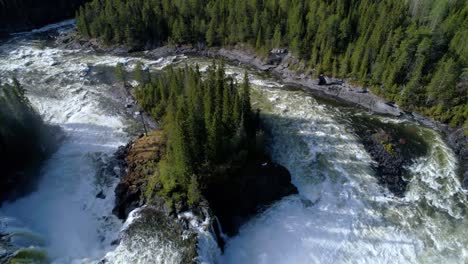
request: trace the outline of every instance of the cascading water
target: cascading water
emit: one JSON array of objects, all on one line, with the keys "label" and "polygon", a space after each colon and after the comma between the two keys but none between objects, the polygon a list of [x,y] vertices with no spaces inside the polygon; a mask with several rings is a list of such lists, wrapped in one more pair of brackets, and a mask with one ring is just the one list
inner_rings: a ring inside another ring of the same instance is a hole
[{"label": "cascading water", "polygon": [[[272,135],[271,151],[275,161],[287,167],[291,172],[293,182],[299,190],[299,195],[284,198],[250,221],[241,228],[239,235],[229,239],[219,263],[465,263],[468,259],[468,220],[465,216],[468,210],[467,191],[462,189],[456,172],[458,164],[453,152],[443,141],[437,132],[410,120],[373,116],[363,111],[333,106],[319,102],[306,92],[298,89],[291,89],[275,81],[251,71],[249,77],[254,87],[253,98],[254,106],[262,110],[262,116]],[[416,159],[408,169],[411,180],[405,197],[399,199],[377,183],[372,166],[374,162],[356,136],[353,127],[353,116],[366,116],[379,119],[382,123],[395,123],[402,128],[409,126],[424,139],[429,147],[428,154]],[[227,64],[226,72],[240,82],[245,69]],[[205,59],[193,58],[181,63],[198,64],[203,72],[211,62]]]},{"label": "cascading water", "polygon": [[[257,105],[265,112],[264,116],[273,136],[272,152],[275,160],[289,168],[300,195],[284,199],[253,219],[241,229],[240,234],[228,241],[222,263],[463,263],[467,260],[468,222],[465,216],[468,206],[468,202],[456,175],[456,158],[437,133],[414,124],[430,146],[428,155],[416,160],[409,170],[413,177],[406,198],[396,198],[378,185],[371,169],[372,160],[352,132],[346,119],[350,114],[319,103],[302,91],[287,91],[261,87],[257,89]],[[385,122],[403,122],[399,120],[382,118]]]},{"label": "cascading water", "polygon": [[[65,131],[66,139],[55,154],[46,162],[41,171],[41,179],[36,191],[23,198],[11,203],[5,203],[0,209],[0,234],[6,234],[20,254],[39,261],[47,260],[56,263],[97,263],[104,258],[111,263],[148,263],[159,260],[163,263],[179,263],[177,248],[158,239],[159,232],[125,235],[126,229],[138,218],[137,213],[124,224],[111,214],[115,199],[114,190],[118,180],[118,167],[112,168],[111,156],[118,146],[125,145],[140,121],[125,109],[126,93],[114,86],[114,68],[117,63],[123,63],[130,72],[139,60],[155,71],[186,57],[175,56],[151,60],[135,57],[122,57],[97,53],[89,49],[71,50],[52,47],[45,39],[47,34],[65,33],[73,27],[73,21],[68,21],[26,33],[20,33],[0,45],[0,81],[5,82],[12,76],[16,76],[27,91],[28,98],[46,121],[59,125]],[[220,251],[209,230],[210,218],[200,221],[196,219],[189,221],[193,229],[198,235],[199,260],[204,263],[212,263],[219,258]],[[111,244],[119,238],[120,234],[125,236],[117,247]],[[4,253],[0,243],[0,256]]]},{"label": "cascading water", "polygon": [[[118,113],[103,110],[99,103],[106,99],[110,87],[103,84],[95,84],[81,74],[82,65],[68,56],[74,53],[46,47],[37,47],[27,34],[2,45],[0,72],[3,80],[14,73],[26,89],[33,105],[43,116],[45,120],[58,125],[65,131],[66,138],[60,148],[46,163],[41,171],[41,179],[36,191],[29,195],[12,203],[5,204],[0,210],[1,217],[12,217],[16,221],[5,225],[3,232],[9,233],[20,229],[24,234],[33,233],[38,234],[42,243],[19,236],[12,242],[23,240],[22,246],[31,246],[46,252],[49,259],[59,263],[70,263],[76,260],[94,259],[102,256],[116,237],[121,224],[111,213],[114,194],[113,190],[117,182],[117,178],[98,174],[99,162],[110,156],[117,147],[126,143],[127,137],[123,130],[126,122],[125,117]],[[107,199],[95,198],[100,191]]]},{"label": "cascading water", "polygon": [[[274,160],[290,169],[294,184],[299,188],[299,195],[284,198],[244,225],[238,235],[229,239],[222,257],[207,227],[209,221],[192,223],[198,231],[198,252],[202,263],[465,263],[468,257],[467,199],[455,173],[457,165],[455,156],[435,131],[408,120],[377,117],[382,121],[414,126],[429,146],[428,154],[416,159],[407,169],[412,175],[406,195],[402,198],[395,197],[378,184],[371,166],[373,162],[352,130],[352,116],[366,113],[320,103],[307,93],[296,89],[290,89],[271,79],[250,71],[251,82],[255,85],[253,96],[255,107],[259,107],[272,135],[271,149]],[[104,256],[112,263],[150,263],[155,260],[167,263],[177,262],[178,254],[177,249],[158,240],[156,236],[135,236],[115,247],[110,243],[138,217],[137,210],[124,226],[110,213],[115,199],[113,190],[118,179],[108,173],[101,173],[111,154],[129,139],[128,129],[135,121],[125,110],[121,102],[115,99],[109,72],[117,62],[124,63],[129,70],[139,60],[152,70],[159,70],[170,64],[200,64],[202,70],[211,62],[199,58],[171,57],[154,60],[135,57],[121,57],[110,55],[99,55],[90,50],[68,50],[44,46],[36,37],[35,33],[23,33],[0,45],[0,77],[2,82],[14,72],[25,87],[33,104],[47,121],[60,125],[67,136],[61,147],[42,168],[42,179],[35,193],[0,208],[0,233],[8,233],[16,245],[24,250],[37,250],[45,252],[49,259],[57,263],[96,263]],[[244,68],[227,64],[227,72],[241,81]],[[59,32],[70,27],[66,22],[55,27]],[[54,28],[52,26],[35,32],[42,33]],[[95,197],[101,190],[105,200]]]}]

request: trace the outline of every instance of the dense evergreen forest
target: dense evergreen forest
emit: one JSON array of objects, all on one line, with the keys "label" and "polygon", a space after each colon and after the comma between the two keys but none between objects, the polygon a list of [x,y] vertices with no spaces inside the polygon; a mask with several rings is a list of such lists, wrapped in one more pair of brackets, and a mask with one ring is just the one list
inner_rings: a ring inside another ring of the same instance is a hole
[{"label": "dense evergreen forest", "polygon": [[[151,178],[146,194],[150,201],[155,192],[167,198],[170,203],[187,201],[190,206],[198,202],[204,189],[213,181],[212,177],[216,177],[216,171],[224,169],[228,170],[235,166],[242,167],[249,157],[263,151],[261,140],[257,140],[257,136],[261,135],[258,130],[258,116],[252,112],[250,101],[250,88],[247,72],[241,85],[236,84],[233,79],[225,75],[224,65],[212,65],[208,70],[207,77],[203,80],[199,70],[186,67],[182,69],[169,68],[163,73],[152,78],[137,65],[134,78],[141,83],[135,89],[135,95],[140,106],[153,115],[158,120],[162,120],[163,130],[167,138],[166,151],[163,160],[159,162],[157,175]],[[118,66],[116,75],[121,76]],[[163,187],[158,190],[154,189],[159,185]]]},{"label": "dense evergreen forest", "polygon": [[405,109],[420,112],[453,126],[467,125],[468,109],[468,70],[467,66],[468,54],[468,6],[465,0],[413,0],[409,1],[393,0],[361,0],[357,1],[343,0],[187,0],[95,0],[79,10],[77,24],[79,32],[85,37],[100,38],[105,44],[118,43],[140,48],[168,44],[204,44],[212,46],[247,44],[261,54],[267,54],[272,47],[287,47],[301,59],[301,63],[315,70],[317,74],[322,73],[340,78],[347,78],[353,82],[370,87],[377,94],[397,103]]},{"label": "dense evergreen forest", "polygon": [[73,17],[73,15],[80,5],[84,4],[88,0],[39,0],[0,0],[0,34],[5,33],[27,30],[35,27],[39,27],[63,19]]}]

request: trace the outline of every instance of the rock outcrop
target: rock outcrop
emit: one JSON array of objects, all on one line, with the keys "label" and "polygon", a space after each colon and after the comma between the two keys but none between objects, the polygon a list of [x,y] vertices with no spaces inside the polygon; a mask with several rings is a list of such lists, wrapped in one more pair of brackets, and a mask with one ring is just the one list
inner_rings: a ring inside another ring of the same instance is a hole
[{"label": "rock outcrop", "polygon": [[[213,178],[217,180],[209,181],[200,204],[190,209],[196,219],[214,219],[213,214],[217,216],[224,231],[231,235],[235,234],[242,223],[264,207],[285,196],[297,193],[296,187],[291,184],[291,177],[287,169],[273,162],[267,157],[255,157],[244,166],[240,167],[222,166]],[[120,219],[126,219],[131,211],[144,205],[145,201],[144,195],[148,177],[154,175],[157,163],[165,152],[165,140],[163,132],[156,130],[131,142],[118,150],[116,155],[124,160],[125,175],[116,188],[116,203],[113,211]],[[180,222],[180,216],[190,208],[179,208],[175,205],[175,211],[171,210],[167,206],[165,199],[156,195],[151,201],[152,215],[162,215],[167,219]],[[213,225],[218,236],[220,235],[219,226]],[[218,241],[223,247],[223,240],[218,237]],[[184,224],[189,231],[188,224]]]},{"label": "rock outcrop", "polygon": [[455,153],[459,157],[460,171],[462,185],[464,189],[468,190],[468,134],[466,134],[465,130],[468,130],[468,128],[459,128],[448,134],[447,139],[448,142],[452,147]]},{"label": "rock outcrop", "polygon": [[239,228],[247,219],[275,201],[289,195],[298,193],[297,189],[291,182],[291,176],[288,170],[284,167],[271,161],[267,156],[249,161],[244,167],[232,168],[228,171],[223,171],[219,172],[214,181],[210,183],[205,195],[214,213],[218,218],[221,223],[224,232],[231,236],[236,234]]},{"label": "rock outcrop", "polygon": [[373,131],[369,130],[362,134],[363,143],[367,151],[377,163],[375,167],[377,177],[379,182],[386,187],[393,193],[398,196],[403,196],[409,183],[402,178],[406,171],[403,167],[408,164],[410,160],[406,160],[403,156],[399,145],[400,143],[395,142],[391,135],[386,133],[384,130]]},{"label": "rock outcrop", "polygon": [[155,167],[154,165],[160,160],[165,150],[164,137],[162,131],[155,130],[150,132],[147,136],[142,136],[139,138],[128,143],[125,147],[121,147],[117,152],[119,158],[123,160],[125,165],[125,175],[117,186],[115,191],[116,195],[116,200],[113,212],[121,219],[125,219],[132,210],[143,205],[143,197],[142,197],[148,176],[152,174]]},{"label": "rock outcrop", "polygon": [[408,183],[408,178],[409,174],[406,169],[416,158],[426,155],[428,150],[428,146],[422,138],[410,128],[404,129],[395,124],[382,122],[377,119],[361,117],[355,117],[354,128],[365,148],[372,158],[376,163],[374,166],[375,174],[379,183],[384,186],[396,196],[404,196]]}]

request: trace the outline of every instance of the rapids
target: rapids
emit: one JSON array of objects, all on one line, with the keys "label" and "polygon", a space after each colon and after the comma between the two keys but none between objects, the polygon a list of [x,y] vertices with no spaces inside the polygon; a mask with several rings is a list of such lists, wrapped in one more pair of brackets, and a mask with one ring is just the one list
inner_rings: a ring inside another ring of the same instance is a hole
[{"label": "rapids", "polygon": [[[411,120],[377,116],[373,116],[365,111],[317,99],[308,92],[287,86],[272,77],[238,65],[227,64],[227,73],[241,81],[243,71],[247,69],[254,87],[253,96],[254,107],[262,109],[262,117],[271,134],[270,148],[274,160],[289,169],[300,194],[284,198],[266,209],[243,226],[237,236],[228,239],[224,254],[220,254],[210,233],[203,228],[204,223],[194,223],[194,227],[199,228],[198,247],[200,262],[207,263],[464,263],[468,260],[468,201],[457,176],[457,159],[438,133]],[[177,252],[169,245],[163,245],[156,240],[146,241],[152,237],[135,238],[134,250],[123,243],[116,247],[111,245],[136,217],[136,211],[124,225],[110,213],[114,202],[114,188],[118,180],[113,173],[100,173],[118,146],[125,144],[138,128],[136,118],[126,111],[121,100],[114,93],[112,67],[121,61],[130,71],[138,60],[155,72],[170,64],[181,66],[198,64],[203,71],[211,63],[208,59],[179,56],[162,58],[155,60],[136,55],[125,57],[97,53],[90,50],[65,50],[54,46],[43,38],[49,33],[62,34],[73,29],[72,20],[28,33],[22,33],[0,43],[0,81],[6,81],[12,75],[16,75],[27,90],[27,96],[46,121],[59,125],[67,135],[59,150],[45,163],[41,171],[41,180],[36,192],[0,208],[0,233],[9,234],[14,245],[20,249],[42,251],[52,263],[96,263],[105,256],[116,263],[151,263],[150,259],[166,263],[177,262]],[[410,127],[425,140],[430,149],[425,156],[417,158],[407,169],[412,175],[408,191],[403,198],[394,197],[390,192],[378,184],[371,166],[374,163],[353,131],[354,116],[359,116]],[[95,198],[101,190],[105,195],[105,199]]]}]

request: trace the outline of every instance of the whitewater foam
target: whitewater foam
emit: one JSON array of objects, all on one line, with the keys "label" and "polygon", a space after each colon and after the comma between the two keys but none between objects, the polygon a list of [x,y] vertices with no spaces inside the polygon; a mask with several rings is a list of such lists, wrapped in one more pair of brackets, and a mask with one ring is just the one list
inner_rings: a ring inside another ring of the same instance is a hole
[{"label": "whitewater foam", "polygon": [[[103,109],[100,102],[108,93],[109,86],[103,84],[93,85],[87,78],[80,76],[83,66],[81,59],[74,51],[66,51],[48,47],[42,48],[36,47],[34,42],[21,41],[21,45],[16,46],[14,41],[8,42],[1,47],[12,51],[0,56],[0,79],[4,82],[13,72],[27,91],[28,96],[33,105],[43,117],[47,121],[60,126],[66,134],[66,139],[57,151],[45,164],[41,171],[41,180],[35,192],[12,203],[6,203],[0,210],[2,214],[19,220],[13,226],[10,221],[0,220],[11,229],[7,232],[15,235],[14,228],[23,232],[22,241],[12,240],[16,247],[26,247],[31,246],[45,249],[53,263],[86,263],[98,260],[108,251],[112,249],[111,242],[116,239],[121,223],[112,213],[114,197],[114,190],[119,178],[111,175],[99,175],[101,170],[96,163],[97,159],[108,160],[117,147],[126,143],[127,137],[124,131],[126,117]],[[100,191],[106,199],[100,199],[95,196]],[[25,241],[24,237],[37,237],[38,239]],[[34,32],[40,32],[54,29],[49,27]],[[40,239],[45,243],[37,243]]]},{"label": "whitewater foam", "polygon": [[[413,176],[405,198],[393,197],[387,190],[378,185],[371,168],[374,163],[352,132],[346,119],[346,113],[318,102],[304,92],[282,90],[283,84],[249,71],[249,78],[254,87],[254,107],[261,108],[267,124],[271,129],[273,158],[290,169],[293,181],[300,193],[279,201],[241,228],[239,235],[228,240],[225,253],[222,257],[209,226],[212,220],[195,221],[190,213],[184,215],[197,231],[199,262],[207,263],[464,263],[467,258],[468,233],[466,192],[462,189],[455,172],[458,165],[455,156],[436,132],[419,126],[418,133],[422,133],[430,145],[430,152],[407,168]],[[0,78],[3,82],[14,72],[24,85],[33,104],[47,121],[60,125],[68,137],[62,146],[43,168],[43,179],[38,191],[12,204],[1,207],[0,232],[12,233],[16,230],[37,238],[34,246],[46,249],[56,263],[95,263],[104,256],[113,263],[175,263],[181,258],[176,248],[159,240],[157,236],[136,235],[115,248],[110,244],[139,217],[138,210],[131,213],[124,226],[111,214],[117,178],[110,178],[101,185],[96,179],[96,157],[107,159],[118,146],[126,143],[126,118],[119,113],[103,109],[101,101],[113,87],[93,79],[92,67],[112,67],[121,62],[129,72],[133,70],[138,61],[151,70],[160,70],[171,64],[182,66],[199,64],[203,73],[212,60],[174,56],[153,60],[142,58],[95,54],[88,50],[64,50],[40,46],[19,37],[1,46]],[[227,64],[227,74],[242,83],[244,68]],[[381,117],[382,122],[403,123],[407,120]],[[95,199],[97,191],[103,191],[107,199]]]},{"label": "whitewater foam", "polygon": [[[463,214],[466,210],[467,203],[457,180],[455,172],[456,166],[453,154],[432,130],[420,128],[434,136],[431,153],[417,161],[410,169],[414,175],[407,198],[401,199],[394,196],[377,184],[371,169],[372,160],[346,124],[339,110],[322,105],[303,92],[295,91],[283,91],[262,86],[260,91],[254,91],[255,106],[261,108],[273,137],[272,153],[275,160],[289,169],[294,183],[299,189],[299,195],[283,199],[242,227],[239,234],[228,241],[225,254],[222,258],[222,263],[463,263],[466,258],[466,221]],[[442,151],[441,159],[437,160],[436,150]],[[426,191],[419,190],[424,185],[431,186]],[[312,201],[304,204],[303,199]],[[452,216],[443,215],[444,211]],[[384,122],[391,122],[386,117]],[[395,119],[394,123],[401,122]]]}]

